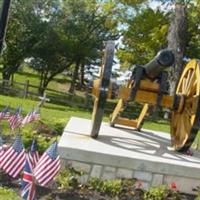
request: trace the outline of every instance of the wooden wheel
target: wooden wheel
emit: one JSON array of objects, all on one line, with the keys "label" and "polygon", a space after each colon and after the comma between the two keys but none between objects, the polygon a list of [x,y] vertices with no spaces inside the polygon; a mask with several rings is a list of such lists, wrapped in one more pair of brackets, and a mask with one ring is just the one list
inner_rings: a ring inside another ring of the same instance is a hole
[{"label": "wooden wheel", "polygon": [[199,61],[195,60],[191,60],[186,66],[182,74],[176,90],[176,95],[180,96],[180,100],[178,109],[176,111],[172,112],[171,127],[171,139],[173,147],[178,151],[182,152],[188,150],[192,144],[198,131],[199,126],[200,114],[200,103],[199,99],[200,91],[200,68]]},{"label": "wooden wheel", "polygon": [[113,41],[108,41],[106,44],[105,55],[104,53],[103,64],[101,69],[101,73],[99,87],[97,93],[96,91],[96,96],[93,108],[92,119],[92,124],[91,137],[96,138],[97,138],[101,124],[104,112],[104,109],[105,105],[109,90],[110,80],[112,68],[114,53],[115,45]]}]

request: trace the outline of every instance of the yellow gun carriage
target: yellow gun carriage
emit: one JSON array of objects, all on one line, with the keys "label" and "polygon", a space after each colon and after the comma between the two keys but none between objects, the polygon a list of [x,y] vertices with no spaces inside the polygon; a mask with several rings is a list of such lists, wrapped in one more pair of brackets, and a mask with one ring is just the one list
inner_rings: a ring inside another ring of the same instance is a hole
[{"label": "yellow gun carriage", "polygon": [[[114,126],[117,124],[133,127],[139,130],[141,129],[144,119],[152,106],[154,107],[158,106],[163,108],[167,108],[171,110],[171,120],[170,124],[171,134],[171,143],[175,150],[182,152],[188,150],[192,144],[197,134],[200,124],[200,103],[199,99],[200,91],[200,64],[198,60],[192,59],[185,67],[179,81],[174,95],[169,95],[166,90],[167,84],[167,73],[165,69],[173,65],[174,63],[174,56],[171,50],[163,50],[158,53],[154,59],[145,65],[142,66],[138,65],[135,66],[131,77],[126,86],[119,87],[118,98],[118,102],[113,112],[110,116],[110,125]],[[92,117],[92,124],[91,137],[96,138],[98,137],[104,111],[106,99],[110,97],[112,92],[112,84],[110,81],[115,46],[113,41],[107,42],[102,66],[100,79],[95,80],[93,84],[93,94],[95,98]],[[131,101],[143,104],[143,107],[137,119],[133,119],[123,118],[121,115],[126,107]]]}]

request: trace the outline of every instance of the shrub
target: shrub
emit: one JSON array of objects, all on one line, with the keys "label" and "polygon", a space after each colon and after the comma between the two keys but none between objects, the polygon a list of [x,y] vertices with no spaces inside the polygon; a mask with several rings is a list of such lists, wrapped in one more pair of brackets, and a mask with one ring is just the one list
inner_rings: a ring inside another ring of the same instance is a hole
[{"label": "shrub", "polygon": [[123,190],[123,185],[124,187],[128,182],[124,183],[124,186],[123,183],[123,181],[121,179],[107,180],[104,181],[97,178],[91,178],[89,181],[88,185],[89,189],[98,191],[99,192],[105,193],[112,196],[116,196],[120,194]]},{"label": "shrub", "polygon": [[2,187],[0,187],[0,200],[22,200],[17,194],[17,193],[10,189]]},{"label": "shrub", "polygon": [[78,185],[78,179],[77,177],[81,175],[81,172],[77,172],[76,170],[69,168],[67,168],[61,171],[60,172],[57,176],[55,180],[56,180],[59,189],[67,189],[73,187],[71,188],[76,188]]},{"label": "shrub", "polygon": [[36,132],[36,131],[26,129],[26,130],[23,131],[22,137],[23,143],[26,149],[29,149],[31,146],[32,142],[34,138],[37,140],[38,146],[38,150],[41,154],[42,153],[49,147],[49,145],[53,143],[56,139],[59,140],[59,137],[55,136],[54,137],[50,135],[48,136],[49,135],[44,135]]},{"label": "shrub", "polygon": [[176,200],[181,200],[181,197],[177,190],[171,189],[169,189],[166,185],[162,185],[159,187],[153,187],[149,189],[149,190],[144,193],[144,200],[165,200],[169,199]]}]

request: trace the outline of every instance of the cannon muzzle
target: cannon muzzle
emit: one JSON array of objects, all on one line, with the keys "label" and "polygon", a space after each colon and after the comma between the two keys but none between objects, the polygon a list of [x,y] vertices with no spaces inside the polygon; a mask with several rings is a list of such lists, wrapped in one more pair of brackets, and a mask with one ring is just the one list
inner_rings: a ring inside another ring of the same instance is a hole
[{"label": "cannon muzzle", "polygon": [[160,51],[159,51],[155,58],[148,63],[143,66],[144,68],[145,73],[148,78],[152,79],[156,79],[163,70],[174,64],[175,58],[173,52],[169,50],[162,50]]}]

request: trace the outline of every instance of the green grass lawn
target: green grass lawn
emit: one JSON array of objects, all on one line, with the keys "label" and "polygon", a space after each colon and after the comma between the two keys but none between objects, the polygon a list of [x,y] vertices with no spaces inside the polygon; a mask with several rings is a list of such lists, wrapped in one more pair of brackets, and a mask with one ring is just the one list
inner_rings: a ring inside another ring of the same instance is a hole
[{"label": "green grass lawn", "polygon": [[148,129],[158,131],[167,132],[165,133],[170,133],[170,125],[169,123],[164,121],[164,122],[161,120],[156,121],[158,122],[145,121],[143,127],[144,129]]},{"label": "green grass lawn", "polygon": [[[91,119],[91,112],[87,111],[87,110],[74,107],[60,105],[49,103],[45,103],[44,107],[41,108],[41,120],[48,125],[53,128],[58,125],[64,127],[65,125],[72,116],[84,118]],[[35,101],[27,99],[23,99],[23,98],[0,95],[0,109],[2,110],[5,106],[9,105],[12,110],[14,111],[18,106],[22,106],[23,111],[23,115],[24,115],[29,112],[32,108],[36,107],[39,102],[40,101]],[[156,122],[145,121],[144,126],[144,128],[149,129],[160,131],[169,132],[169,125],[166,123],[162,122],[154,123]],[[105,114],[104,121],[108,121],[109,113]],[[3,128],[6,129],[6,127]]]},{"label": "green grass lawn", "polygon": [[[41,110],[41,121],[48,125],[50,128],[59,130],[59,134],[72,116],[86,118],[91,120],[91,112],[85,109],[81,109],[73,106],[76,103],[83,104],[84,99],[83,98],[83,91],[81,96],[79,93],[81,92],[76,91],[77,96],[73,96],[73,100],[70,100],[70,96],[62,96],[52,92],[47,92],[47,97],[52,95],[58,97],[63,100],[72,102],[72,105],[70,106],[56,104],[56,102],[51,99],[51,103],[45,103],[45,106]],[[10,107],[14,110],[17,106],[21,105],[23,109],[23,113],[24,115],[30,111],[30,109],[36,107],[40,100],[37,101],[15,97],[6,96],[0,95],[0,109],[3,109],[6,105],[10,105]],[[32,70],[25,66],[21,71],[15,74],[14,80],[20,82],[25,82],[25,80],[29,80],[31,84],[38,86],[39,84],[39,76],[36,72]],[[160,119],[156,120],[152,120],[153,118],[151,115],[144,123],[143,128],[146,129],[166,132],[169,133],[170,131],[170,127],[169,122]],[[52,82],[48,86],[48,88],[64,92],[67,92],[67,88],[69,87],[69,78],[61,74],[56,76]],[[116,103],[116,100],[110,100],[107,104],[107,108],[110,108],[106,112],[104,116],[104,121],[109,122],[109,115],[112,111]],[[140,111],[136,108],[133,107],[127,110],[129,117],[135,118]],[[9,132],[8,125],[4,123],[2,124],[4,132]],[[28,129],[26,126],[24,129],[26,132]],[[132,116],[135,112],[136,116]],[[91,103],[92,106],[92,100]]]},{"label": "green grass lawn", "polygon": [[[90,118],[91,114],[90,112],[76,108],[48,103],[45,103],[45,106],[41,108],[41,120],[50,125],[50,126],[54,126],[56,124],[60,124],[64,126],[70,118],[70,117],[75,116],[86,118]],[[2,110],[5,106],[9,105],[12,110],[14,111],[18,106],[22,106],[23,112],[24,115],[29,112],[32,108],[36,107],[39,102],[40,101],[34,101],[32,100],[15,97],[6,96],[0,95],[0,109]]]},{"label": "green grass lawn", "polygon": [[[39,86],[40,80],[39,74],[34,71],[30,69],[27,70],[23,70],[25,71],[15,73],[14,77],[14,81],[18,82],[23,83],[27,80],[29,80],[30,85]],[[67,92],[68,87],[69,83],[69,79],[68,77],[61,74],[55,76],[53,80],[48,84],[48,88],[50,89],[57,90],[63,92]],[[31,90],[34,90],[32,87]],[[35,91],[37,91],[36,88]]]}]

